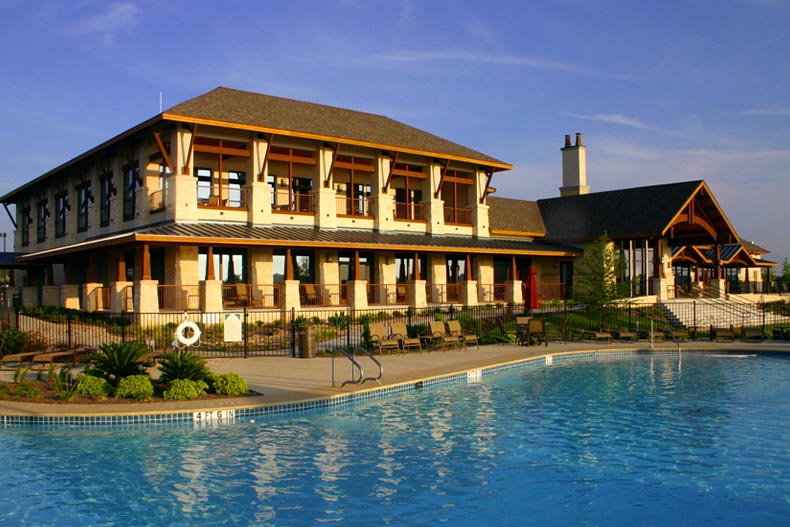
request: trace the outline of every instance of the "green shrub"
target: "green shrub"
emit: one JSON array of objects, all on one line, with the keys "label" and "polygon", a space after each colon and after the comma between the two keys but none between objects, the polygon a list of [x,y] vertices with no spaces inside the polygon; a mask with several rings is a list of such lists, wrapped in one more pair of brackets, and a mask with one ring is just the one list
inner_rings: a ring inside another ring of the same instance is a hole
[{"label": "green shrub", "polygon": [[217,394],[229,396],[240,396],[247,395],[249,388],[247,382],[237,373],[232,372],[225,374],[219,375],[213,378],[213,389]]},{"label": "green shrub", "polygon": [[10,387],[8,383],[2,382],[0,382],[0,399],[3,399],[7,397],[10,391]]},{"label": "green shrub", "polygon": [[38,386],[31,382],[26,381],[17,384],[11,391],[12,395],[19,397],[31,399],[37,399],[42,397],[42,393]]},{"label": "green shrub", "polygon": [[76,392],[96,399],[103,399],[113,395],[113,386],[104,378],[91,375],[80,374],[77,378],[76,383]]},{"label": "green shrub", "polygon": [[160,374],[160,382],[168,384],[177,379],[202,380],[208,375],[208,371],[205,359],[187,350],[180,350],[173,353],[169,353],[164,356],[160,362],[159,366]]},{"label": "green shrub", "polygon": [[142,360],[149,351],[143,343],[136,342],[111,343],[101,345],[99,351],[93,354],[91,358],[95,365],[93,370],[116,386],[122,378],[130,376],[139,375],[146,370]]},{"label": "green shrub", "polygon": [[154,388],[149,376],[145,375],[131,375],[126,377],[121,378],[116,389],[115,394],[115,398],[123,398],[141,400],[148,400],[154,395]]},{"label": "green shrub", "polygon": [[163,395],[164,399],[171,400],[190,400],[198,398],[206,394],[208,389],[207,383],[202,380],[176,379],[169,383],[168,389],[164,391]]},{"label": "green shrub", "polygon": [[29,339],[28,333],[10,328],[8,329],[0,330],[0,356],[3,356],[22,352],[28,343]]}]

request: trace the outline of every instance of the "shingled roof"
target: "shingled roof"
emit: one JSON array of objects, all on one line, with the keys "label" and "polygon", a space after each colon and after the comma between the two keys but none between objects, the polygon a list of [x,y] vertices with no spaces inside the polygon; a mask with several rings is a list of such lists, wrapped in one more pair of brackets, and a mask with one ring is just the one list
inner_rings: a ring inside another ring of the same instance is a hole
[{"label": "shingled roof", "polygon": [[[547,240],[569,242],[596,239],[605,232],[614,239],[661,236],[673,220],[693,196],[705,185],[703,180],[640,187],[581,195],[539,200],[538,204],[547,230]],[[717,228],[732,231],[728,221],[710,196],[705,197],[711,204],[711,210],[715,209]]]},{"label": "shingled roof", "polygon": [[196,119],[235,124],[291,136],[301,136],[397,150],[459,159],[490,165],[500,169],[511,169],[510,165],[492,157],[391,119],[385,116],[223,87],[219,87],[207,93],[181,103],[163,112],[164,119]]},{"label": "shingled roof", "polygon": [[489,214],[490,230],[492,234],[520,234],[526,236],[545,236],[546,228],[537,202],[488,196],[487,201],[489,208]]}]

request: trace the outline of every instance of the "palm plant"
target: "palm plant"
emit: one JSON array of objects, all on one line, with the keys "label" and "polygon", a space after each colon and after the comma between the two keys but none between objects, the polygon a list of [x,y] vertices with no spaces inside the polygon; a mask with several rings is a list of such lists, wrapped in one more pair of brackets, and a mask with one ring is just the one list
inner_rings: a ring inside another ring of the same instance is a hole
[{"label": "palm plant", "polygon": [[94,365],[93,369],[116,387],[121,378],[144,373],[146,366],[143,360],[149,351],[145,345],[139,342],[124,342],[120,343],[110,343],[101,345],[98,352],[94,353],[91,358]]},{"label": "palm plant", "polygon": [[160,378],[160,382],[169,383],[173,380],[178,379],[201,380],[207,377],[209,372],[204,358],[187,350],[179,350],[175,352],[166,354],[159,363]]}]

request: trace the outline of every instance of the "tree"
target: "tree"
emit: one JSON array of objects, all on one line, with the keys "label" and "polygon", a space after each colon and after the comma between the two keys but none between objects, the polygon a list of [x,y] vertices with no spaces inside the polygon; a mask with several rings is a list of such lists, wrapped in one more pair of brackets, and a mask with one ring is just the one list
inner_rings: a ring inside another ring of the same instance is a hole
[{"label": "tree", "polygon": [[783,260],[782,267],[782,273],[780,277],[778,277],[779,280],[784,281],[790,281],[790,262],[787,257]]},{"label": "tree", "polygon": [[628,283],[618,280],[624,276],[625,262],[622,254],[615,246],[607,234],[605,233],[587,248],[578,266],[576,283],[574,287],[574,298],[585,305],[590,312],[601,314],[611,306],[622,303],[623,299],[628,297]]}]

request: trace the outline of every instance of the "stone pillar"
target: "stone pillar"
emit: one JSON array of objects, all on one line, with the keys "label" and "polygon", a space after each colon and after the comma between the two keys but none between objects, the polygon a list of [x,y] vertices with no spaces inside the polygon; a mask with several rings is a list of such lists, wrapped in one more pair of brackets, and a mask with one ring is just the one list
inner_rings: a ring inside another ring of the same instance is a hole
[{"label": "stone pillar", "polygon": [[377,160],[377,170],[375,178],[373,178],[372,193],[374,197],[374,229],[380,231],[386,231],[393,230],[394,226],[394,198],[390,188],[385,189],[384,186],[389,175],[392,161],[387,157],[380,155]]},{"label": "stone pillar", "polygon": [[489,206],[477,203],[473,210],[472,218],[473,226],[473,235],[480,238],[485,238],[489,237]]},{"label": "stone pillar", "polygon": [[26,307],[39,307],[39,300],[38,292],[39,288],[35,286],[26,286],[20,288],[21,297],[22,305]]},{"label": "stone pillar", "polygon": [[90,312],[100,310],[106,308],[102,304],[102,298],[101,293],[102,283],[89,282],[84,285],[82,303],[83,309]]},{"label": "stone pillar", "polygon": [[295,308],[298,312],[301,309],[300,286],[299,280],[285,280],[281,285],[284,294],[282,301],[282,309],[287,312]]},{"label": "stone pillar", "polygon": [[136,312],[141,313],[159,313],[158,286],[158,280],[141,280],[137,282],[137,286],[134,291],[134,307]]},{"label": "stone pillar", "polygon": [[216,280],[205,280],[200,282],[200,307],[202,311],[207,313],[214,312],[220,312],[224,310],[222,295],[222,289],[223,281],[214,279]]},{"label": "stone pillar", "polygon": [[414,308],[423,308],[428,306],[428,302],[426,296],[426,280],[415,280],[410,282],[410,305]]},{"label": "stone pillar", "polygon": [[349,307],[353,310],[361,310],[368,309],[367,282],[366,280],[350,280],[346,282],[348,288],[349,302]]},{"label": "stone pillar", "polygon": [[133,286],[132,282],[124,281],[119,281],[110,283],[111,290],[110,303],[111,301],[110,310],[115,313],[135,310],[134,309],[134,304],[128,306],[127,297],[127,288]]},{"label": "stone pillar", "polygon": [[332,229],[337,227],[336,200],[336,192],[331,188],[325,188],[321,186],[313,191],[316,203],[315,226],[322,228],[327,228]]},{"label": "stone pillar", "polygon": [[508,302],[515,304],[522,303],[523,301],[522,280],[514,280],[512,281],[507,281],[506,284],[507,292],[507,296]]},{"label": "stone pillar", "polygon": [[79,284],[66,284],[61,286],[60,287],[60,304],[63,308],[80,310]]},{"label": "stone pillar", "polygon": [[669,286],[672,281],[666,278],[657,278],[653,277],[655,278],[651,278],[651,288],[653,292],[656,296],[659,301],[666,300],[670,298],[669,293]]},{"label": "stone pillar", "polygon": [[478,304],[478,288],[477,281],[473,280],[468,280],[461,283],[462,291],[462,300],[464,305],[469,306],[473,306]]},{"label": "stone pillar", "polygon": [[61,300],[60,286],[52,285],[46,285],[42,287],[42,294],[41,298],[42,306],[47,306],[64,307]]},{"label": "stone pillar", "polygon": [[726,298],[726,280],[718,278],[711,278],[709,286],[710,296],[714,298]]}]

